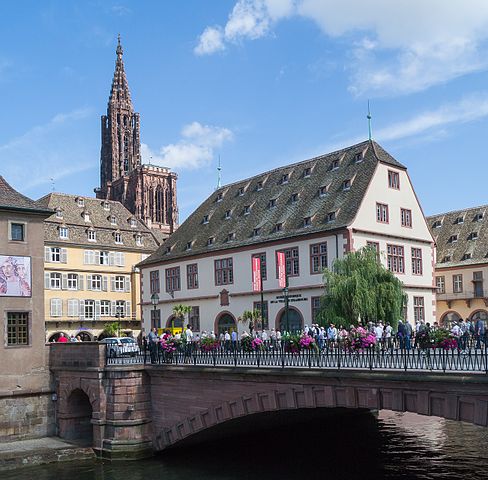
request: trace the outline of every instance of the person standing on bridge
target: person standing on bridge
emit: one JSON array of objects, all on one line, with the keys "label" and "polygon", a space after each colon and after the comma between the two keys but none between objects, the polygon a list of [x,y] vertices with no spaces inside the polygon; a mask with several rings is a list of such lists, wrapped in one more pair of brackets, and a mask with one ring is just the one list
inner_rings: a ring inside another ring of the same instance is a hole
[{"label": "person standing on bridge", "polygon": [[159,339],[157,333],[157,331],[155,327],[153,327],[150,332],[148,336],[149,348],[151,363],[156,363],[157,355],[157,348]]}]

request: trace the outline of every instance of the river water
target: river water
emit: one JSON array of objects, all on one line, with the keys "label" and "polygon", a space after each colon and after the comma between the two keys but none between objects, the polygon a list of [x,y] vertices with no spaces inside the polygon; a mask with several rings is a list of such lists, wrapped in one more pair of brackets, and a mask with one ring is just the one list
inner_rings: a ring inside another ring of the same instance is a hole
[{"label": "river water", "polygon": [[209,440],[204,444],[189,444],[149,460],[136,462],[106,463],[98,461],[58,464],[27,468],[0,474],[0,480],[156,480],[227,480],[262,479],[270,480],[349,479],[465,479],[469,480],[488,479],[488,429],[458,422],[406,413],[382,412],[376,416],[369,413],[347,414],[339,413],[296,419],[291,422],[284,422],[282,417],[263,432],[256,421],[239,430],[240,434]]}]

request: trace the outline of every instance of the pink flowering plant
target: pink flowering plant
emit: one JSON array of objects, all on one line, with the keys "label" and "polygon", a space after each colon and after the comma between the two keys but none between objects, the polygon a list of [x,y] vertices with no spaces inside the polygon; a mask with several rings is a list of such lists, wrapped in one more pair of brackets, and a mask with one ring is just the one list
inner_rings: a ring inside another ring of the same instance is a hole
[{"label": "pink flowering plant", "polygon": [[348,338],[344,340],[345,348],[349,350],[361,352],[375,345],[376,343],[376,338],[374,334],[362,327],[352,327]]},{"label": "pink flowering plant", "polygon": [[210,337],[205,337],[207,338],[203,338],[200,342],[200,347],[203,352],[207,353],[216,351],[219,348],[220,344],[218,340]]},{"label": "pink flowering plant", "polygon": [[307,334],[304,334],[300,337],[299,342],[299,346],[301,350],[314,350],[318,349],[316,344],[315,339]]},{"label": "pink flowering plant", "polygon": [[169,354],[173,353],[177,350],[178,346],[178,342],[174,337],[170,336],[169,336],[165,338],[162,338],[160,342],[161,348],[164,352]]},{"label": "pink flowering plant", "polygon": [[264,344],[261,338],[254,338],[251,343],[251,347],[253,351],[262,350],[264,350]]}]

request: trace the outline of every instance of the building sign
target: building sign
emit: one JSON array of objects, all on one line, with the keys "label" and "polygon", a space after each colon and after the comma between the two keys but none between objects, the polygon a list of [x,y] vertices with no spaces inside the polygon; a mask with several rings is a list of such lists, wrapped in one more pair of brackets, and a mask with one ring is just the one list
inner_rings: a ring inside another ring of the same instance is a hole
[{"label": "building sign", "polygon": [[261,259],[258,257],[253,257],[252,260],[252,288],[254,292],[260,292],[261,290]]},{"label": "building sign", "polygon": [[0,255],[0,296],[25,297],[31,297],[31,258],[23,256],[8,256]]},{"label": "building sign", "polygon": [[[293,303],[295,302],[308,301],[308,297],[303,297],[302,294],[289,294],[288,297],[289,302]],[[285,296],[283,295],[279,295],[275,297],[275,300],[271,300],[271,302],[269,302],[273,304],[284,303],[285,301]]]},{"label": "building sign", "polygon": [[284,252],[277,252],[277,261],[279,285],[282,289],[286,287],[286,267],[285,256]]}]

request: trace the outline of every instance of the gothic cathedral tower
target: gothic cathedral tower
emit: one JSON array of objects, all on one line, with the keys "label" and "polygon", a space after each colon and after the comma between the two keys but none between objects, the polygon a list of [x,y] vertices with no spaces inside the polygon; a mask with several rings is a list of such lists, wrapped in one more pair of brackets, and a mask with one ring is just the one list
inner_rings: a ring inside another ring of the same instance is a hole
[{"label": "gothic cathedral tower", "polygon": [[160,232],[165,238],[176,229],[178,224],[178,211],[176,199],[176,183],[177,175],[166,168],[142,164],[140,150],[140,121],[139,114],[134,112],[122,57],[123,51],[119,37],[116,52],[116,65],[106,115],[101,116],[101,141],[100,188],[94,189],[98,198],[120,201],[126,208],[152,228]]}]

